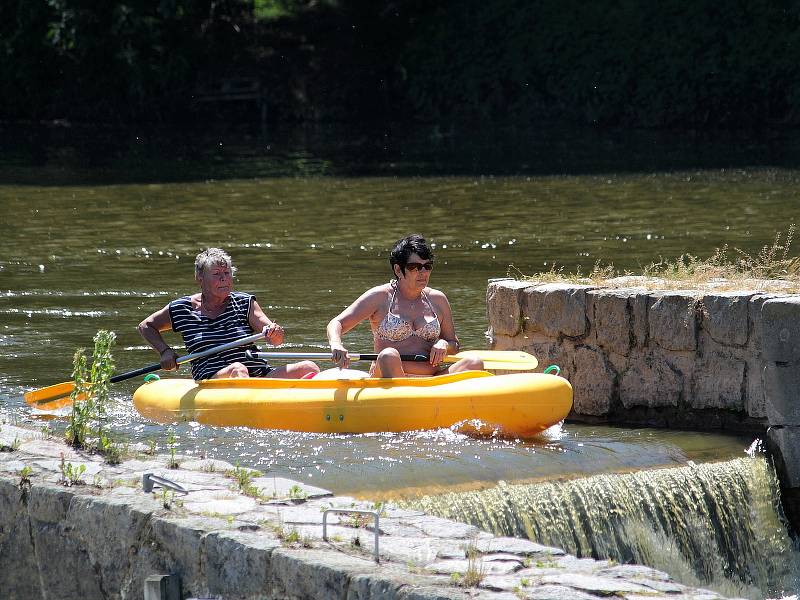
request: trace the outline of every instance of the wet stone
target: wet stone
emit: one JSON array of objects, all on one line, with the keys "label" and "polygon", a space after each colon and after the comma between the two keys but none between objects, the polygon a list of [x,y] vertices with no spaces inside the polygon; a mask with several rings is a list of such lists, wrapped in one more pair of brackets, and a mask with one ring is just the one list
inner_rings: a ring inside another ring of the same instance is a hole
[{"label": "wet stone", "polygon": [[445,519],[436,517],[426,517],[416,524],[424,534],[430,536],[444,538],[467,539],[475,537],[480,531],[477,527],[470,525],[459,523]]},{"label": "wet stone", "polygon": [[565,573],[558,575],[549,575],[542,577],[541,583],[562,585],[575,588],[584,591],[605,594],[619,594],[629,592],[652,592],[652,589],[617,578],[612,578],[579,574]]},{"label": "wet stone", "polygon": [[500,552],[517,555],[526,556],[546,555],[547,556],[562,556],[566,554],[563,549],[541,545],[526,539],[507,537],[488,537],[488,538],[477,540],[475,546],[478,551],[483,553]]},{"label": "wet stone", "polygon": [[521,590],[524,594],[523,598],[534,600],[597,600],[598,597],[572,588],[558,585],[542,585],[529,588],[524,586]]},{"label": "wet stone", "polygon": [[476,570],[486,575],[505,575],[519,570],[522,566],[521,562],[517,561],[508,561],[488,562],[479,558],[474,561],[466,560],[452,560],[440,561],[426,565],[425,569],[430,572],[442,574],[449,574],[458,573],[463,574],[471,570]]}]

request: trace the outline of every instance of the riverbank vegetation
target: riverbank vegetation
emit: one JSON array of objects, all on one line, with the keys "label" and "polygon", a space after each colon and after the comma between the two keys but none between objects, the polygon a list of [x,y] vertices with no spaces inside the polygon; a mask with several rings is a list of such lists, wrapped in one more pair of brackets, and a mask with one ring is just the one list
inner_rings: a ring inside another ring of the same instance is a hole
[{"label": "riverbank vegetation", "polygon": [[94,346],[91,365],[88,365],[85,349],[80,348],[75,352],[73,360],[73,378],[75,386],[71,394],[72,402],[69,423],[65,431],[65,440],[72,446],[78,449],[88,449],[96,451],[102,455],[109,464],[118,464],[121,459],[122,449],[113,441],[111,433],[105,426],[107,414],[106,408],[109,400],[110,379],[114,372],[114,363],[111,350],[116,340],[115,333],[105,330],[99,330],[94,337]]},{"label": "riverbank vegetation", "polygon": [[792,254],[792,246],[796,232],[796,224],[791,224],[786,233],[777,232],[772,243],[764,246],[755,254],[725,245],[718,249],[707,259],[686,253],[676,258],[662,258],[644,267],[638,272],[628,270],[620,271],[611,264],[603,264],[598,260],[589,273],[582,273],[579,267],[575,272],[568,272],[554,264],[549,271],[528,275],[521,272],[512,265],[509,269],[509,275],[524,280],[547,282],[567,281],[602,286],[621,284],[620,278],[628,278],[628,284],[649,289],[672,289],[692,287],[711,287],[718,291],[747,288],[767,291],[800,292],[800,255]]},{"label": "riverbank vegetation", "polygon": [[609,2],[587,3],[576,0],[523,0],[423,2],[419,0],[171,0],[112,0],[98,4],[83,0],[11,0],[0,5],[0,119],[128,123],[187,122],[212,112],[229,119],[247,119],[248,107],[198,103],[199,88],[236,76],[253,78],[261,86],[271,120],[349,122],[415,120],[434,124],[440,136],[477,121],[522,124],[559,122],[578,125],[687,129],[783,127],[800,124],[800,64],[794,59],[800,46],[800,6],[787,0],[724,3],[707,0],[653,3]]}]

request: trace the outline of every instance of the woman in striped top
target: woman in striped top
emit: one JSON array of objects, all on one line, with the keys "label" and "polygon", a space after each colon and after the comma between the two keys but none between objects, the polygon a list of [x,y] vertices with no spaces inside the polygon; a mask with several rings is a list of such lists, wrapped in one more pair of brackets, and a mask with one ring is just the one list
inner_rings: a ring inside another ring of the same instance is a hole
[{"label": "woman in striped top", "polygon": [[[197,255],[195,263],[195,277],[201,292],[174,300],[142,321],[138,327],[139,334],[159,353],[162,369],[177,370],[177,354],[164,340],[161,333],[170,330],[181,333],[188,353],[195,353],[261,332],[271,345],[280,345],[284,339],[284,329],[265,315],[254,295],[233,291],[233,275],[235,271],[230,256],[219,248],[210,248]],[[192,375],[195,380],[229,377],[263,377],[300,378],[319,371],[319,367],[310,360],[273,368],[265,360],[249,358],[245,352],[256,347],[239,347],[192,361]]]}]

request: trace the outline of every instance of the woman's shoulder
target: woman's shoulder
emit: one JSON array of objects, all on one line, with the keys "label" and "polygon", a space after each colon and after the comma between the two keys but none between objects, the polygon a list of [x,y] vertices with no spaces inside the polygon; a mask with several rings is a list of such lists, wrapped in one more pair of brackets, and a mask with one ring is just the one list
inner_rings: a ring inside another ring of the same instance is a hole
[{"label": "woman's shoulder", "polygon": [[174,299],[170,301],[169,305],[176,306],[191,306],[199,301],[200,297],[200,293],[197,294],[181,296],[181,297]]},{"label": "woman's shoulder", "polygon": [[449,301],[443,291],[433,288],[425,288],[425,293],[437,312],[448,311],[450,310]]},{"label": "woman's shoulder", "polygon": [[440,290],[430,287],[426,287],[424,291],[427,296],[432,300],[443,301],[447,301],[446,295]]},{"label": "woman's shoulder", "polygon": [[378,297],[386,295],[392,291],[392,285],[390,281],[389,283],[381,284],[373,287],[365,291],[362,295],[362,297],[367,298]]}]

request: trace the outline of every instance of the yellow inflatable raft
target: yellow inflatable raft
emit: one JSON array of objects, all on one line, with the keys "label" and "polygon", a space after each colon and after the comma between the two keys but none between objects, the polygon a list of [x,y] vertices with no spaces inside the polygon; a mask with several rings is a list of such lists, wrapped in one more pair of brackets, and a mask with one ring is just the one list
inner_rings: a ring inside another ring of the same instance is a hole
[{"label": "yellow inflatable raft", "polygon": [[521,436],[534,435],[564,419],[572,407],[572,389],[567,380],[555,375],[520,373],[496,376],[484,371],[473,371],[423,378],[326,380],[250,379],[221,379],[196,382],[186,379],[163,379],[142,384],[135,392],[133,399],[137,410],[145,417],[158,422],[194,421],[219,426],[241,426],[323,433],[395,432],[449,427],[461,422],[476,420],[505,434]]}]

